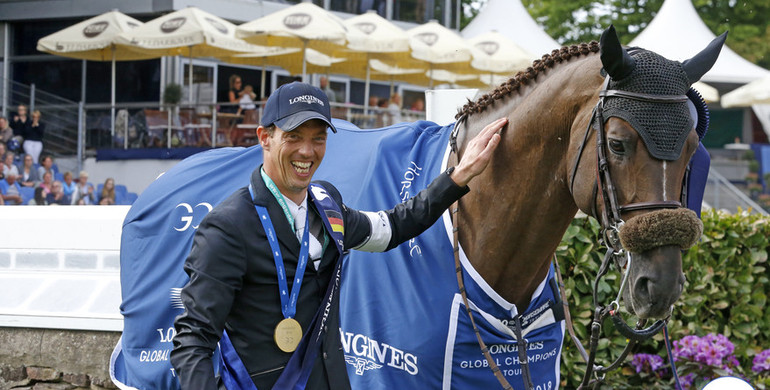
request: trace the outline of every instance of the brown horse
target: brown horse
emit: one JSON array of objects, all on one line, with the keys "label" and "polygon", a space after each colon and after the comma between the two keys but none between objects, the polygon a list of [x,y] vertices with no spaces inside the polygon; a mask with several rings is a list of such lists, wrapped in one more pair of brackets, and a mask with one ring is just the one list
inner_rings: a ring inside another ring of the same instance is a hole
[{"label": "brown horse", "polygon": [[[497,293],[520,308],[527,307],[531,296],[548,272],[552,255],[578,209],[603,221],[605,228],[621,230],[621,238],[631,252],[629,274],[624,297],[628,310],[642,318],[666,318],[682,291],[684,279],[681,263],[681,250],[692,245],[700,234],[699,222],[692,213],[670,210],[680,199],[687,166],[698,145],[698,137],[682,96],[714,64],[724,40],[724,35],[690,60],[681,63],[667,60],[649,51],[622,49],[612,28],[603,34],[601,46],[595,42],[561,49],[535,62],[533,66],[479,99],[464,106],[457,117],[465,117],[458,131],[459,155],[467,141],[493,119],[507,116],[509,124],[502,134],[503,140],[490,165],[475,181],[475,188],[459,202],[459,240],[473,267]],[[602,154],[614,186],[606,187],[606,178],[597,173]],[[599,159],[595,146],[581,146],[600,126]],[[630,97],[599,92],[605,88],[632,93]],[[601,98],[604,120],[591,113]],[[674,95],[678,98],[661,101],[654,98]],[[612,211],[618,214],[613,226]],[[629,222],[621,228],[623,219]]]}]

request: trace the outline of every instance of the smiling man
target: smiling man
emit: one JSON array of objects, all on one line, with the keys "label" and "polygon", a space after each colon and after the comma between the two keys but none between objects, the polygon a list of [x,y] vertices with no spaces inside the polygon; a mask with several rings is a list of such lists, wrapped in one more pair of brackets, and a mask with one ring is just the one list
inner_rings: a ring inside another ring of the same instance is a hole
[{"label": "smiling man", "polygon": [[[305,352],[304,379],[309,389],[344,389],[349,387],[339,333],[327,329],[338,329],[339,259],[347,250],[386,251],[419,234],[433,224],[448,206],[468,192],[467,183],[485,169],[501,137],[497,133],[507,122],[504,118],[493,122],[471,141],[457,167],[440,175],[424,190],[393,209],[375,212],[358,211],[345,206],[337,189],[328,182],[311,182],[324,157],[328,130],[337,133],[331,121],[329,102],[324,91],[307,84],[295,82],[278,88],[268,99],[257,134],[263,150],[264,164],[253,171],[249,185],[240,189],[206,215],[197,232],[184,269],[191,278],[180,294],[186,310],[175,321],[176,334],[171,360],[183,389],[251,388],[270,389],[276,384],[294,351]],[[215,377],[212,355],[220,341],[229,375]],[[300,344],[302,334],[318,335]],[[240,375],[238,384],[229,381]],[[277,388],[283,388],[286,382],[278,382]]]}]

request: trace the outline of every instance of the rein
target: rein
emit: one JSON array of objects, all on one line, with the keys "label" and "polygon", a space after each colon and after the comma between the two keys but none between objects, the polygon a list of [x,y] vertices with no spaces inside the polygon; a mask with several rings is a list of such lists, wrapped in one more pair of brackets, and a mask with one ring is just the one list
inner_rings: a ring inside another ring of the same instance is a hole
[{"label": "rein", "polygon": [[[555,254],[553,256],[561,299],[563,303],[568,332],[587,366],[583,379],[577,389],[583,389],[600,384],[607,373],[620,367],[637,343],[652,337],[663,329],[667,346],[669,342],[666,326],[668,319],[658,320],[645,329],[647,320],[638,320],[635,328],[631,328],[620,316],[619,310],[620,302],[629,272],[631,256],[623,247],[619,238],[620,227],[625,223],[621,216],[624,212],[684,207],[686,193],[683,188],[681,201],[666,200],[619,205],[616,190],[610,172],[606,148],[605,119],[603,115],[605,98],[616,97],[654,103],[682,103],[690,99],[685,95],[655,95],[608,89],[610,77],[606,76],[599,94],[599,100],[594,108],[572,169],[569,189],[573,196],[576,174],[594,122],[599,122],[596,134],[597,166],[592,199],[592,215],[602,223],[602,238],[608,249],[594,281],[593,292],[594,313],[588,351],[584,347],[574,332],[563,280]],[[453,245],[458,285],[465,307],[483,355],[504,390],[513,389],[494,360],[482,338],[471,312],[463,280],[461,263],[459,257],[458,202],[454,203],[451,209],[453,224]],[[614,326],[629,342],[618,357],[607,367],[595,364],[602,324],[609,316]],[[606,306],[600,304],[598,298],[598,285],[602,277],[607,274],[613,260],[622,273],[622,282],[616,299]],[[525,389],[533,389],[526,351],[526,340],[522,337],[520,315],[516,315],[515,330]],[[451,151],[460,159],[457,141],[460,125],[467,121],[467,115],[463,115],[456,122],[449,139]],[[670,348],[667,348],[670,362],[676,379],[676,370]],[[599,195],[603,206],[600,215],[597,209]],[[677,388],[682,389],[677,377]],[[591,380],[592,375],[596,375],[596,380]]]},{"label": "rein", "polygon": [[[600,384],[607,372],[617,369],[637,343],[652,337],[666,327],[668,319],[659,320],[645,329],[646,320],[637,321],[636,328],[632,328],[619,316],[619,302],[622,296],[630,265],[631,256],[623,247],[619,238],[620,227],[624,224],[621,213],[642,210],[652,210],[683,207],[685,191],[682,191],[682,202],[666,200],[618,205],[617,192],[611,177],[606,147],[607,139],[604,132],[605,120],[603,115],[605,98],[612,97],[624,98],[651,103],[682,103],[690,99],[685,95],[655,95],[608,89],[610,77],[606,76],[599,94],[599,100],[594,108],[571,172],[570,191],[574,195],[574,186],[577,170],[595,120],[598,125],[596,132],[597,166],[593,192],[592,215],[602,223],[602,238],[608,249],[595,279],[593,289],[594,316],[591,325],[591,334],[588,354],[575,334],[571,324],[568,328],[570,335],[587,364],[586,372],[578,389],[583,389],[592,384]],[[602,323],[607,317],[611,319],[614,327],[630,341],[616,360],[607,367],[594,364]],[[606,306],[600,305],[598,299],[598,285],[601,279],[608,271],[613,259],[623,274],[621,285],[616,299]],[[561,273],[557,271],[562,299],[567,304]],[[597,196],[601,195],[602,210],[600,216],[597,210]],[[595,381],[591,381],[592,373],[598,377]],[[669,352],[669,359],[673,367],[673,359]],[[558,270],[558,265],[554,255],[554,262]]]}]

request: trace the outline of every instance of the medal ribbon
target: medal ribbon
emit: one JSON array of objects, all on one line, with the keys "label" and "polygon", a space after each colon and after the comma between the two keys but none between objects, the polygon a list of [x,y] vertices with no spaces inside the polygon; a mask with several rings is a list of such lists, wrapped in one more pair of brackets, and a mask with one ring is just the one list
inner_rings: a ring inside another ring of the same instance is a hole
[{"label": "medal ribbon", "polygon": [[[288,205],[273,180],[267,175],[263,168],[261,168],[260,171],[261,176],[266,186],[271,193],[275,198],[282,209],[289,223],[294,231],[294,219],[291,213]],[[252,196],[252,200],[254,197],[250,187],[250,192]]]},{"label": "medal ribbon", "polygon": [[[275,231],[267,210],[265,207],[254,205],[267,237],[272,251],[277,272],[282,312],[285,318],[294,318],[296,311],[297,301],[309,255],[309,223],[305,223],[304,229],[301,242],[301,247],[294,281],[290,294],[288,290],[287,281],[284,264],[280,249]],[[253,187],[249,184],[249,191],[253,200],[254,198]]]}]

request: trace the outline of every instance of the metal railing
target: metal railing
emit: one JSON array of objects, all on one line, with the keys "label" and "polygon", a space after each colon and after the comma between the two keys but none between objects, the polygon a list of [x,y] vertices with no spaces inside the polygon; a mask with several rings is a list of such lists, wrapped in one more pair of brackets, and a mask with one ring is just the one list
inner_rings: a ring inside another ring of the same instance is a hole
[{"label": "metal railing", "polygon": [[[250,112],[240,111],[237,104],[221,103],[162,105],[156,102],[122,103],[115,105],[116,118],[113,131],[111,119],[112,106],[108,104],[86,104],[69,100],[42,90],[33,85],[27,85],[7,79],[4,85],[8,85],[8,98],[5,110],[11,121],[19,104],[27,105],[30,112],[36,109],[41,111],[41,121],[46,127],[44,138],[44,152],[57,156],[77,156],[79,171],[85,156],[95,154],[96,149],[111,148],[127,149],[192,147],[209,148],[225,146],[247,146],[256,142],[254,131],[261,116],[264,102],[258,102],[256,111]],[[399,122],[410,122],[425,119],[425,113],[420,111],[402,110],[395,112],[379,107],[371,107],[365,111],[364,106],[347,103],[331,103],[332,117],[346,120],[363,129],[384,127]]]},{"label": "metal railing", "polygon": [[737,213],[739,208],[745,211],[751,210],[751,212],[768,216],[768,212],[761,207],[742,191],[715,170],[710,169],[704,193],[704,206],[727,211],[731,213]]},{"label": "metal railing", "polygon": [[58,155],[77,155],[79,119],[78,103],[47,92],[38,88],[35,84],[27,85],[8,79],[8,105],[5,109],[9,120],[11,122],[19,104],[27,105],[30,116],[33,110],[41,110],[41,122],[45,127],[44,143],[46,152]]}]

